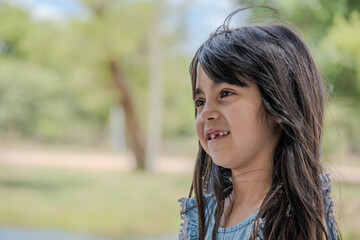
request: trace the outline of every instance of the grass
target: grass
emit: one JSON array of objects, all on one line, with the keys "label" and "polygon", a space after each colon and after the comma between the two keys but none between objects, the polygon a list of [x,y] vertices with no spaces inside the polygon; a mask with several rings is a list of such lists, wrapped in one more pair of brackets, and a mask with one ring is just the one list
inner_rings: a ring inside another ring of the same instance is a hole
[{"label": "grass", "polygon": [[360,228],[359,230],[360,222],[360,185],[353,184],[347,183],[348,184],[340,183],[342,184],[334,183],[332,186],[332,195],[334,200],[335,206],[335,212],[337,219],[341,232],[343,239],[360,239]]},{"label": "grass", "polygon": [[42,168],[21,168],[0,166],[0,187],[0,225],[4,226],[61,229],[71,231],[88,232],[112,237],[135,235],[152,235],[174,233],[178,231],[180,222],[179,209],[177,199],[187,194],[191,179],[190,175],[175,175],[153,174],[137,172],[91,172]]},{"label": "grass", "polygon": [[[121,237],[133,235],[152,235],[175,234],[179,231],[180,217],[177,199],[187,195],[191,181],[191,175],[167,174],[154,174],[138,172],[123,172],[119,171],[103,172],[72,170],[66,170],[47,168],[23,168],[7,166],[0,166],[0,225],[14,227],[59,229],[77,232],[84,232],[114,237]],[[336,209],[336,215],[342,231],[343,239],[360,239],[360,201],[360,185],[344,184],[333,184],[333,193]]]}]

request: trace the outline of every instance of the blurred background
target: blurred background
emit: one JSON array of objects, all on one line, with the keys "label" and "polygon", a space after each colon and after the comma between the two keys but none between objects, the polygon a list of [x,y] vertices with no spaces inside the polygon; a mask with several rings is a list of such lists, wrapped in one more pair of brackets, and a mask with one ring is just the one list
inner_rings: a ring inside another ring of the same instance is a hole
[{"label": "blurred background", "polygon": [[[188,68],[191,59],[198,47],[222,22],[231,11],[240,6],[262,4],[276,8],[301,31],[313,54],[325,80],[328,93],[323,151],[323,162],[332,176],[336,216],[344,239],[360,239],[360,83],[360,2],[356,0],[327,1],[323,0],[260,0],[256,1],[214,0],[0,0],[0,239],[85,239],[177,239],[180,221],[178,198],[187,196],[191,185],[192,169],[198,145],[194,129],[194,112]],[[269,17],[269,11],[257,10],[242,12],[235,22],[238,26]]]}]

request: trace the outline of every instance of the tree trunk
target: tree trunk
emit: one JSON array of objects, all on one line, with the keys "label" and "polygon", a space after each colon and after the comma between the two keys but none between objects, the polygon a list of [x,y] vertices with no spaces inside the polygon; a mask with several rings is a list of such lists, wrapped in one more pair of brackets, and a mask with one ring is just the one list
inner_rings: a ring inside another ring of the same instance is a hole
[{"label": "tree trunk", "polygon": [[146,154],[146,138],[142,129],[139,123],[138,119],[130,92],[127,82],[126,78],[121,69],[120,64],[116,60],[110,59],[109,66],[113,80],[119,92],[120,99],[119,100],[120,105],[123,107],[124,111],[125,118],[126,134],[128,137],[129,145],[135,156],[136,160],[136,168],[141,170],[145,170],[146,166],[146,160],[145,162]]}]

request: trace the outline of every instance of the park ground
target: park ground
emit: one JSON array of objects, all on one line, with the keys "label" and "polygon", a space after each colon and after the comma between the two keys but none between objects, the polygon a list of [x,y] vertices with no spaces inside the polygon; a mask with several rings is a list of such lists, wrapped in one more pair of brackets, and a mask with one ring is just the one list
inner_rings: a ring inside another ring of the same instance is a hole
[{"label": "park ground", "polygon": [[[118,239],[147,236],[176,236],[180,223],[179,208],[177,199],[187,195],[191,182],[193,159],[187,156],[162,155],[154,162],[152,170],[146,172],[134,171],[134,159],[130,153],[111,153],[107,151],[83,150],[26,146],[19,147],[13,146],[8,146],[0,149],[0,216],[0,226],[22,229],[34,228],[39,229],[60,229],[64,231],[86,233]],[[333,182],[333,195],[335,203],[335,211],[344,239],[360,239],[360,232],[357,228],[360,224],[360,164],[356,156],[347,156],[345,160],[334,161],[326,165],[327,171],[331,174]]]}]

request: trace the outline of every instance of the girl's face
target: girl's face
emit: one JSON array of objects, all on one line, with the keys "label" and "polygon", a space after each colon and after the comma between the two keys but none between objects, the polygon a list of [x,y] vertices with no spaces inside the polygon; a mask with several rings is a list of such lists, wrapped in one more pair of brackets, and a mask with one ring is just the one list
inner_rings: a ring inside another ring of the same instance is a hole
[{"label": "girl's face", "polygon": [[243,87],[226,83],[215,85],[204,72],[198,63],[195,96],[195,105],[197,110],[196,125],[196,132],[203,149],[211,156],[214,163],[225,168],[242,170],[258,168],[268,168],[272,165],[273,152],[278,140],[276,132],[276,124],[274,120],[261,112],[262,101],[260,93],[257,85],[246,80],[243,81],[249,86]]}]

